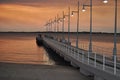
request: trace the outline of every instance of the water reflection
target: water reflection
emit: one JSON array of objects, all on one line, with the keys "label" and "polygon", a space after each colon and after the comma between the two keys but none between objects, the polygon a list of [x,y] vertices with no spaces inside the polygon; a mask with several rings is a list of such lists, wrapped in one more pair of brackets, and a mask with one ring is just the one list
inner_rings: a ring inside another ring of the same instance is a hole
[{"label": "water reflection", "polygon": [[34,34],[14,34],[10,33],[12,34],[0,34],[1,35],[0,40],[0,62],[5,62],[20,63],[27,63],[38,64],[42,64],[53,65],[54,63],[55,62],[50,59],[49,58],[47,54],[47,53],[43,47],[38,47],[36,44],[36,39],[35,41],[36,35]]},{"label": "water reflection", "polygon": [[[39,64],[48,64],[46,65],[62,64],[59,62],[62,62],[64,64],[63,62],[65,61],[60,61],[63,59],[57,59],[59,58],[55,56],[57,55],[53,55],[55,53],[50,51],[50,53],[53,53],[51,57],[50,55],[49,55],[47,50],[46,50],[42,47],[36,45],[36,35],[38,34],[30,33],[15,33],[17,34],[11,33],[0,33],[0,62],[7,62],[18,63],[22,63]],[[96,34],[97,35],[93,35],[93,49],[95,52],[99,52],[101,54],[105,54],[110,56],[112,55],[113,43],[113,35],[102,35],[104,34],[100,35]],[[79,39],[79,47],[84,49],[88,50],[89,39],[89,35],[87,34],[80,34]],[[118,56],[120,55],[120,37],[118,36],[117,44]],[[76,37],[73,33],[71,36],[71,39],[72,45],[76,46],[75,45]],[[104,49],[108,51],[102,51],[102,49],[104,50]],[[67,40],[67,35],[65,35],[65,36]],[[61,36],[60,34],[59,37]]]},{"label": "water reflection", "polygon": [[[113,52],[113,35],[109,34],[93,34],[93,38],[92,36],[93,40],[93,43],[92,41],[93,45],[92,46],[93,50],[95,53],[104,54],[108,56],[112,56]],[[86,50],[90,49],[88,48],[89,42],[89,34],[79,34],[79,48],[81,48]],[[120,56],[120,35],[118,35],[117,38],[117,54],[119,58]],[[75,46],[76,46],[76,38],[75,34],[72,34],[71,37],[71,44]],[[66,36],[67,38],[67,35]]]}]

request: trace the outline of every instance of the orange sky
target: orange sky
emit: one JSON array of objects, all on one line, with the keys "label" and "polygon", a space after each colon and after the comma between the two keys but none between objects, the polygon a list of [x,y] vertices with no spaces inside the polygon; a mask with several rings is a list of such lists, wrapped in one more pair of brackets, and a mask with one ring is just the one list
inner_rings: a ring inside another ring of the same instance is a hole
[{"label": "orange sky", "polygon": [[[77,2],[74,0],[38,0],[2,0],[4,1],[0,1],[0,31],[36,31],[43,31],[45,30],[44,25],[50,18],[53,19],[54,19],[57,14],[59,14],[59,16],[62,16],[62,11],[64,10],[67,15],[67,8],[69,4],[71,6],[71,10],[75,10]],[[114,22],[114,7],[113,0],[108,0],[111,1],[107,4],[102,4],[102,0],[93,0],[93,6],[94,4],[93,11],[93,31],[96,32],[113,32]],[[89,8],[87,8],[87,11],[83,13],[82,11],[80,14],[80,31],[89,31]],[[71,31],[76,31],[76,15],[73,17],[71,17]],[[118,1],[118,32],[120,33],[120,13],[120,1]],[[88,4],[89,2],[89,0],[81,0],[80,2]],[[65,28],[67,29],[67,24],[65,24]],[[67,23],[67,18],[65,22]],[[82,8],[81,6],[80,8]]]}]

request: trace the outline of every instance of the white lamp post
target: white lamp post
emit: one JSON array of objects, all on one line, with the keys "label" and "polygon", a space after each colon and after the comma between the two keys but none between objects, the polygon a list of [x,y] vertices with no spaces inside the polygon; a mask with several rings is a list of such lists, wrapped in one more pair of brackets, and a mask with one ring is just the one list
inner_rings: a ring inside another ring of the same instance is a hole
[{"label": "white lamp post", "polygon": [[[114,2],[115,6],[114,15],[115,13],[114,18],[115,18],[114,21],[114,43],[113,54],[114,66],[114,74],[116,74],[116,68],[117,56],[117,0],[114,0],[115,4]],[[108,0],[103,0],[104,3],[108,3]]]},{"label": "white lamp post", "polygon": [[76,41],[76,46],[78,49],[78,45],[79,41],[78,43],[79,33],[79,0],[78,2],[78,6],[77,11],[72,11],[72,17],[74,13],[77,13],[77,28]]},{"label": "white lamp post", "polygon": [[[114,42],[113,55],[113,59],[116,59],[117,55],[117,0],[114,0],[115,4],[115,8],[114,15],[115,13],[114,18],[115,18],[114,21]],[[108,0],[103,0],[103,3],[108,3]]]},{"label": "white lamp post", "polygon": [[90,7],[90,30],[89,43],[89,53],[92,53],[92,0],[90,0],[90,5],[83,5],[83,7],[82,11],[85,12],[85,10],[86,12],[85,7]]},{"label": "white lamp post", "polygon": [[88,65],[89,63],[89,57],[92,52],[92,0],[90,0],[90,5],[83,5],[83,10],[81,11],[85,12],[85,10],[86,12],[85,7],[90,7],[90,33],[89,40],[89,44],[88,57]]},{"label": "white lamp post", "polygon": [[70,7],[68,7],[68,15],[64,15],[64,19],[66,17],[68,17],[68,44],[70,44]]}]

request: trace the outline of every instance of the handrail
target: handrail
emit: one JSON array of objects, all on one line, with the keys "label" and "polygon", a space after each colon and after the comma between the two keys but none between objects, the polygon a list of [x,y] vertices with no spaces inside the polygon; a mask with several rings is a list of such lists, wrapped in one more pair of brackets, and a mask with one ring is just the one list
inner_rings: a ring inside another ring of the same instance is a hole
[{"label": "handrail", "polygon": [[[83,63],[83,64],[92,65],[90,66],[94,67],[98,69],[101,69],[102,70],[113,74],[116,75],[120,76],[120,61],[115,61],[111,59],[107,56],[103,54],[99,54],[95,53],[89,54],[89,58],[88,55],[88,51],[83,49],[77,48],[71,45],[66,44],[62,42],[60,42],[56,40],[49,38],[44,37],[44,39],[43,37],[44,41],[52,47],[58,50],[63,52],[67,55],[70,56],[76,60]],[[117,59],[116,56],[115,59]]]}]

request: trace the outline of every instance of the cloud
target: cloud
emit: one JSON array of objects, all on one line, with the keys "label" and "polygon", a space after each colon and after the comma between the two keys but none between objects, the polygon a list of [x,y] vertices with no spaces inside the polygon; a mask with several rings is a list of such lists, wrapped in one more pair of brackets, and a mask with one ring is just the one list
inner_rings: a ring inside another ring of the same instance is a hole
[{"label": "cloud", "polygon": [[45,2],[49,0],[0,0],[0,3],[28,3],[31,2],[29,3],[38,2]]},{"label": "cloud", "polygon": [[0,0],[0,4],[17,4],[27,6],[40,7],[49,7],[47,6],[52,7],[57,7],[55,6],[59,7],[57,6],[62,7],[64,6],[65,7],[68,3],[68,1],[66,0]]},{"label": "cloud", "polygon": [[50,4],[59,3],[63,3],[68,1],[66,0],[0,0],[0,4],[1,3],[5,4],[4,3],[8,4],[6,3],[11,4],[23,4],[21,3],[26,4],[24,3],[28,4],[31,3],[29,4],[34,3],[32,4],[37,3],[45,3],[45,5],[49,3]]},{"label": "cloud", "polygon": [[[77,6],[77,0],[69,0],[70,1],[70,2],[68,2],[68,0],[5,0],[0,0],[0,31],[4,29],[4,31],[12,28],[13,29],[22,30],[24,27],[26,31],[28,29],[35,29],[35,30],[39,28],[42,29],[42,26],[50,19],[54,19],[57,13],[58,14],[59,12],[59,15],[61,18],[63,9],[67,15],[67,8],[69,3],[70,3],[71,5],[72,10],[76,10]],[[103,5],[102,0],[93,0],[93,24],[97,30],[98,29],[100,28],[106,31],[110,29],[105,29],[104,27],[112,29],[113,27],[114,22],[113,21],[114,15],[114,3],[112,3],[112,1],[108,4],[104,4]],[[80,26],[86,26],[86,27],[82,29],[89,29],[89,7],[88,9],[86,8],[87,9],[85,13],[80,13]],[[74,30],[76,29],[72,26],[76,26],[76,17],[72,18],[71,19],[71,25]],[[89,1],[90,0],[80,0],[84,3],[89,4]],[[120,25],[120,15],[118,15],[118,26]],[[120,7],[118,7],[118,14],[120,13]],[[96,6],[98,4],[101,6]],[[109,5],[113,5],[113,6],[107,6]],[[82,6],[79,8],[82,9]],[[88,1],[88,2],[84,2],[84,1]]]},{"label": "cloud", "polygon": [[[39,6],[44,7],[48,6],[53,7],[57,7],[55,6],[59,7],[57,6],[62,7],[64,7],[69,5],[70,4],[72,6],[77,6],[77,0],[0,0],[0,4],[18,4],[26,6],[31,6],[38,7]],[[102,0],[93,0],[93,6],[114,6],[114,1],[112,0],[110,0],[108,4],[104,4],[103,5]],[[83,4],[90,4],[90,0],[79,0],[80,2],[81,7]],[[118,6],[120,6],[120,0],[118,0]]]}]

